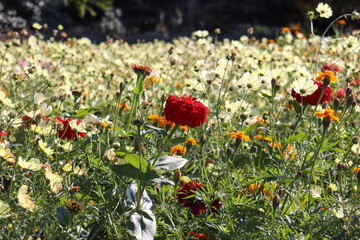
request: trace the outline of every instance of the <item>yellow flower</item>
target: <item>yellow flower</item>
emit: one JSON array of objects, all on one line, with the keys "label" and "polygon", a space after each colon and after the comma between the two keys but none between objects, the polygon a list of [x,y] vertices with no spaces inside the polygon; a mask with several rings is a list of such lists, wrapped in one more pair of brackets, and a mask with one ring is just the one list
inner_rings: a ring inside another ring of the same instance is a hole
[{"label": "yellow flower", "polygon": [[338,81],[338,78],[335,76],[334,76],[332,71],[326,70],[325,73],[319,72],[318,73],[318,77],[317,75],[316,80],[322,80],[327,79],[331,82],[329,83],[336,82]]},{"label": "yellow flower", "polygon": [[231,138],[242,139],[246,141],[250,141],[248,140],[250,139],[248,135],[246,135],[241,131],[237,131],[239,132],[232,132],[231,134]]},{"label": "yellow flower", "polygon": [[322,118],[326,119],[330,121],[335,120],[338,122],[340,121],[340,118],[336,117],[333,113],[334,111],[330,109],[325,109],[324,113],[320,112],[316,112],[315,115],[317,115],[318,118]]}]

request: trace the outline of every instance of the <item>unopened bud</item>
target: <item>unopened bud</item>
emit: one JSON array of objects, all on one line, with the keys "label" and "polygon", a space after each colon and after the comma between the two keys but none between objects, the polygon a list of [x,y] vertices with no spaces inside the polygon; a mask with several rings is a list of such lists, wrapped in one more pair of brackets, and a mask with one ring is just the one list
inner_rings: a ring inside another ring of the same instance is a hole
[{"label": "unopened bud", "polygon": [[273,208],[276,209],[280,204],[280,198],[278,194],[277,193],[273,199]]},{"label": "unopened bud", "polygon": [[232,153],[233,151],[233,149],[229,147],[226,152],[229,157]]},{"label": "unopened bud", "polygon": [[352,89],[351,88],[347,88],[345,91],[346,93],[346,97],[349,97],[352,93]]},{"label": "unopened bud", "polygon": [[258,150],[257,146],[253,146],[251,149],[251,152],[255,154],[259,151]]},{"label": "unopened bud", "polygon": [[[353,96],[349,96],[347,99],[347,104],[348,106],[352,105],[354,100]],[[355,105],[356,105],[356,104],[355,103]]]},{"label": "unopened bud", "polygon": [[206,138],[205,134],[202,134],[200,138],[200,142],[201,144],[205,144],[206,142]]},{"label": "unopened bud", "polygon": [[214,31],[215,34],[219,35],[221,33],[221,29],[220,28],[216,28]]},{"label": "unopened bud", "polygon": [[170,62],[170,63],[173,67],[176,63],[176,60],[175,59],[171,59]]},{"label": "unopened bud", "polygon": [[323,127],[326,129],[330,124],[331,120],[330,117],[327,116],[323,118],[323,122],[321,123],[323,123]]},{"label": "unopened bud", "polygon": [[77,98],[81,97],[82,93],[82,92],[78,90],[74,90],[73,89],[72,94],[75,98]]},{"label": "unopened bud", "polygon": [[352,138],[352,143],[355,144],[359,143],[359,138],[360,137],[356,136]]},{"label": "unopened bud", "polygon": [[120,91],[124,90],[125,86],[125,82],[121,82],[119,85]]},{"label": "unopened bud", "polygon": [[168,54],[171,55],[172,54],[175,47],[173,46],[171,46],[168,51]]},{"label": "unopened bud", "polygon": [[277,83],[276,79],[272,78],[274,79],[271,79],[271,84],[272,86],[276,85],[276,81]]},{"label": "unopened bud", "polygon": [[356,123],[353,121],[352,123],[351,121],[351,125],[354,129],[356,127]]},{"label": "unopened bud", "polygon": [[194,71],[197,72],[200,70],[198,66],[196,65],[194,65]]},{"label": "unopened bud", "polygon": [[330,77],[327,75],[326,74],[323,80],[323,84],[324,86],[328,86],[330,82]]},{"label": "unopened bud", "polygon": [[174,179],[176,183],[180,181],[181,175],[181,171],[180,170],[176,170],[174,174]]},{"label": "unopened bud", "polygon": [[339,98],[335,98],[334,103],[334,107],[339,107],[340,105],[340,99]]}]

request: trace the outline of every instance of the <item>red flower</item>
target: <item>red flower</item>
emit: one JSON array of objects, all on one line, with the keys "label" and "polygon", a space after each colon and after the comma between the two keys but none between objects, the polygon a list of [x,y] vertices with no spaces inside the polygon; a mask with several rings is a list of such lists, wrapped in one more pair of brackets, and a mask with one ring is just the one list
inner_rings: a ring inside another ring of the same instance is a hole
[{"label": "red flower", "polygon": [[[58,130],[57,136],[60,138],[64,139],[66,138],[70,140],[72,140],[77,139],[78,135],[82,137],[84,137],[86,133],[79,132],[75,132],[71,127],[69,124],[69,122],[73,119],[69,118],[68,118],[65,120],[61,119],[58,115],[57,120],[63,124],[63,128],[62,130]],[[79,123],[80,125],[81,120],[80,119],[76,119],[77,126]]]},{"label": "red flower", "polygon": [[[291,94],[298,102],[303,104],[304,106],[305,104],[305,103],[309,101],[309,104],[315,106],[317,103],[320,97],[323,87],[323,83],[321,82],[316,81],[312,80],[318,85],[318,88],[313,94],[305,96],[306,97],[301,97],[301,95],[295,92],[294,89],[292,89]],[[322,98],[319,103],[320,104],[321,104],[326,101],[329,102],[331,101],[332,93],[333,91],[330,86],[327,86],[327,87]]]},{"label": "red flower", "polygon": [[203,240],[208,240],[208,236],[207,235],[203,233],[199,233],[191,232],[190,235],[195,236],[194,240],[198,240],[196,239]]},{"label": "red flower", "polygon": [[[182,189],[178,190],[177,189],[178,195],[178,202],[179,204],[183,204],[183,207],[189,207],[192,211],[193,215],[196,217],[201,213],[206,213],[206,205],[202,198],[201,194],[208,189],[205,188],[207,187],[203,187],[201,183],[197,183],[194,181],[186,183],[182,187]],[[219,199],[217,199],[212,202],[210,211],[215,215],[218,214],[218,210],[220,207],[220,203]]]},{"label": "red flower", "polygon": [[184,95],[179,98],[175,96],[171,95],[166,101],[164,112],[166,119],[182,126],[187,125],[193,128],[197,126],[201,126],[205,122],[207,121],[208,108],[191,96]]},{"label": "red flower", "polygon": [[346,97],[345,89],[341,88],[339,88],[336,92],[336,98],[339,98],[341,101],[341,99],[345,99]]},{"label": "red flower", "polygon": [[322,72],[325,72],[327,70],[334,72],[336,72],[341,73],[342,71],[342,70],[338,65],[334,64],[328,64],[330,63],[323,65],[321,69]]},{"label": "red flower", "polygon": [[3,138],[4,137],[8,136],[7,135],[7,133],[5,132],[0,131],[0,138],[1,136],[0,142],[5,143],[5,142]]}]

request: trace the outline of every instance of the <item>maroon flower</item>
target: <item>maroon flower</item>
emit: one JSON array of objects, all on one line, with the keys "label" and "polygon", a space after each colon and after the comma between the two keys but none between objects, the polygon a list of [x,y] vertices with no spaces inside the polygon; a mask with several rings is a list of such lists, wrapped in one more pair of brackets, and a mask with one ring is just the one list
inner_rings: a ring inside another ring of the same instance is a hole
[{"label": "maroon flower", "polygon": [[[309,102],[309,104],[315,106],[317,103],[320,97],[323,87],[323,83],[321,82],[315,81],[313,80],[316,85],[317,83],[318,87],[318,88],[313,94],[302,97],[301,96],[301,95],[295,92],[294,89],[292,89],[291,94],[298,102],[303,104],[304,106],[306,102]],[[330,86],[327,86],[327,87],[319,103],[320,104],[321,104],[326,101],[329,102],[331,101],[332,93],[333,91]]]},{"label": "maroon flower", "polygon": [[[206,205],[202,198],[202,194],[206,191],[207,191],[206,187],[203,187],[201,183],[197,183],[194,181],[186,183],[182,187],[182,188],[177,190],[178,194],[178,203],[183,205],[183,207],[189,207],[192,211],[193,215],[196,217],[201,213],[205,213],[207,212]],[[218,210],[220,207],[220,203],[219,199],[217,199],[213,201],[209,210],[215,215],[218,214]],[[210,197],[214,199],[214,196]]]},{"label": "maroon flower", "polygon": [[208,108],[191,96],[184,95],[179,98],[175,96],[171,95],[166,101],[164,112],[166,119],[182,126],[187,125],[193,128],[197,126],[201,126],[205,122],[207,121]]},{"label": "maroon flower", "polygon": [[[68,118],[65,120],[61,119],[58,115],[57,120],[57,121],[61,122],[63,126],[63,129],[58,131],[57,135],[59,138],[72,140],[77,139],[78,136],[82,137],[86,137],[85,136],[86,133],[79,132],[75,132],[71,127],[69,124],[69,122],[73,119],[69,118]],[[81,121],[80,119],[76,119],[76,121],[77,125],[81,123]]]},{"label": "maroon flower", "polygon": [[339,66],[335,64],[331,64],[327,63],[328,64],[323,65],[321,69],[322,72],[325,72],[327,70],[334,72],[336,72],[341,73],[342,71],[342,70]]}]

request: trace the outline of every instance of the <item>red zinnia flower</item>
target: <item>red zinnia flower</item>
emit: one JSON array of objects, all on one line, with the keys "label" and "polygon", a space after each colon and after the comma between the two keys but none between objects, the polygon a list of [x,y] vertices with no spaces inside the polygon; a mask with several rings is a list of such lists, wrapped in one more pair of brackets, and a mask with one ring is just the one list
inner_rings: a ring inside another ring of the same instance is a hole
[{"label": "red zinnia flower", "polygon": [[[193,215],[196,217],[201,213],[206,213],[206,206],[201,196],[201,193],[202,192],[207,190],[205,186],[204,188],[201,183],[197,183],[194,181],[186,183],[182,187],[182,189],[178,190],[177,189],[178,195],[178,202],[179,204],[183,204],[183,207],[189,207],[192,211]],[[210,211],[215,215],[218,214],[218,210],[220,207],[220,203],[219,199],[217,199],[212,202]],[[199,190],[203,191],[199,192]],[[193,196],[191,197],[188,196]]]},{"label": "red zinnia flower", "polygon": [[188,96],[184,95],[179,98],[175,96],[171,95],[166,101],[164,112],[166,119],[182,126],[187,125],[193,128],[197,126],[201,126],[205,122],[207,121],[208,108],[201,103],[200,101],[196,101],[196,98],[192,98],[192,95]]},{"label": "red zinnia flower", "polygon": [[[61,119],[58,115],[57,120],[63,124],[63,128],[62,130],[58,130],[57,136],[60,138],[64,139],[67,138],[67,139],[72,140],[77,139],[78,135],[84,138],[86,133],[79,132],[75,132],[71,127],[69,124],[69,122],[73,119],[69,118],[68,118],[65,120]],[[81,120],[80,119],[76,119],[77,126],[79,123],[80,125]]]},{"label": "red zinnia flower", "polygon": [[208,236],[207,235],[203,233],[199,233],[191,232],[190,235],[195,236],[194,240],[198,240],[196,239],[203,240],[208,240]]},{"label": "red zinnia flower", "polygon": [[[315,106],[317,103],[320,97],[323,87],[323,83],[321,82],[315,81],[313,80],[316,85],[317,83],[318,87],[318,88],[313,94],[305,96],[306,97],[301,97],[301,95],[295,92],[294,89],[292,89],[291,94],[298,102],[303,104],[304,106],[305,104],[305,103],[309,101],[309,104]],[[333,91],[330,86],[327,86],[327,87],[323,95],[321,100],[320,100],[319,104],[321,104],[326,101],[329,102],[331,101],[332,93]]]}]

